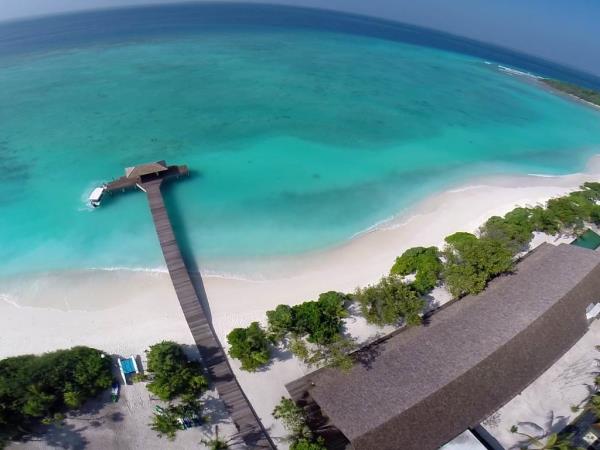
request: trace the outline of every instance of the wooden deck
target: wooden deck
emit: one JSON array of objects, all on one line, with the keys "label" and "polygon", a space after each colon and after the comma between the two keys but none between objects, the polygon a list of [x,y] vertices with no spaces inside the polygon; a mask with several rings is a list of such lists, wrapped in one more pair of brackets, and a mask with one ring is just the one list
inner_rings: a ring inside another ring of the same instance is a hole
[{"label": "wooden deck", "polygon": [[189,171],[187,166],[184,165],[180,166],[169,166],[167,170],[159,174],[153,175],[148,175],[142,178],[138,177],[131,178],[126,176],[123,176],[113,180],[105,184],[105,188],[106,192],[111,193],[122,192],[127,190],[134,189],[144,183],[153,180],[160,179],[165,180],[189,175]]},{"label": "wooden deck", "polygon": [[175,291],[208,375],[218,392],[239,432],[240,437],[249,448],[262,449],[277,449],[263,426],[235,377],[223,350],[205,313],[200,299],[183,259],[165,207],[161,191],[162,178],[141,183],[139,187],[146,192],[156,230],[164,257]]}]

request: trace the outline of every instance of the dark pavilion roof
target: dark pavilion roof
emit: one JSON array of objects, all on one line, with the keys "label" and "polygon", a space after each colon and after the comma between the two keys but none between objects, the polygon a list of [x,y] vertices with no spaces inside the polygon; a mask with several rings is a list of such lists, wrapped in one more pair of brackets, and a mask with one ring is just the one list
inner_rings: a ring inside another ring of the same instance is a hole
[{"label": "dark pavilion roof", "polygon": [[498,277],[479,295],[466,297],[435,314],[428,326],[416,327],[397,334],[375,346],[371,351],[377,356],[368,364],[357,363],[347,375],[335,369],[320,369],[290,384],[286,387],[297,401],[300,385],[316,403],[329,422],[343,433],[355,449],[434,450],[470,427],[477,424],[520,392],[546,370],[588,330],[585,309],[589,303],[600,301],[600,252],[565,244],[557,246],[544,244],[520,261],[514,274]]},{"label": "dark pavilion roof", "polygon": [[125,176],[128,178],[137,178],[142,176],[151,174],[160,173],[168,170],[168,166],[164,160],[160,161],[142,164],[131,167],[125,168]]}]

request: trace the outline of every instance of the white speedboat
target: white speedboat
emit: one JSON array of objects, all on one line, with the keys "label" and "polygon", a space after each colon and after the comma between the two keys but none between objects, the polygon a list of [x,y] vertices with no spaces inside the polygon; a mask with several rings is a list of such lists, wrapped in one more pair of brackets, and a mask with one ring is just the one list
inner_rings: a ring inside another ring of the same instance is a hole
[{"label": "white speedboat", "polygon": [[98,187],[94,189],[91,193],[89,197],[89,201],[92,206],[96,207],[100,206],[101,200],[105,192],[105,188],[103,185],[102,187]]}]

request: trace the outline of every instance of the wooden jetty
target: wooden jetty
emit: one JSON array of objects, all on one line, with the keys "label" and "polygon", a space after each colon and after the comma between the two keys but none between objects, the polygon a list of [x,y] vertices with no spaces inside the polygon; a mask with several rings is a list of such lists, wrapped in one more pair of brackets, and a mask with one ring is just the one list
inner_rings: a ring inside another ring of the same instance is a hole
[{"label": "wooden jetty", "polygon": [[187,165],[175,166],[177,165],[168,166],[164,160],[132,167],[125,168],[125,175],[105,184],[104,188],[106,192],[111,193],[123,192],[130,189],[140,188],[144,182],[160,179],[161,181],[188,175],[189,171]]},{"label": "wooden jetty", "polygon": [[161,187],[164,181],[188,174],[187,166],[167,166],[161,161],[166,170],[151,172],[156,166],[136,171],[126,170],[126,176],[106,185],[114,191],[137,187],[146,193],[162,252],[179,302],[195,342],[199,350],[204,367],[239,432],[239,436],[250,449],[277,449],[271,439],[238,382],[230,366],[226,356],[203,307],[200,297],[192,280],[182,256],[166,209],[161,191]]}]

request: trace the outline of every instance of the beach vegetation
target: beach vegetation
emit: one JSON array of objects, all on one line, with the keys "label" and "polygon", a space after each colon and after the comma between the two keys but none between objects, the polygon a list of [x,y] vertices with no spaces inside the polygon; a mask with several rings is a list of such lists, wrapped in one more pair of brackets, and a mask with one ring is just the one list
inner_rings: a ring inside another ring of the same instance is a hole
[{"label": "beach vegetation", "polygon": [[350,355],[350,352],[354,350],[356,347],[354,340],[346,337],[340,337],[325,345],[317,345],[314,350],[310,358],[310,361],[313,366],[326,367],[330,367],[338,369],[344,372],[348,372],[354,366],[354,361]]},{"label": "beach vegetation", "polygon": [[598,106],[600,106],[600,91],[595,90],[558,80],[552,79],[542,79],[541,81],[547,85],[557,90],[576,97],[583,100]]},{"label": "beach vegetation", "polygon": [[312,438],[312,433],[307,424],[305,411],[290,398],[282,397],[279,403],[275,407],[272,414],[275,419],[280,420],[292,439]]},{"label": "beach vegetation", "polygon": [[292,307],[285,305],[278,305],[275,310],[267,311],[268,328],[271,338],[276,342],[280,342],[288,336],[302,337],[306,336],[307,342],[323,345],[333,342],[340,334],[343,328],[343,318],[347,317],[346,304],[350,297],[340,292],[330,291],[321,293],[316,301],[308,301]]},{"label": "beach vegetation", "polygon": [[362,313],[368,322],[381,326],[397,324],[401,319],[408,325],[417,325],[421,323],[421,316],[426,305],[425,300],[421,298],[420,294],[410,284],[404,283],[400,277],[394,275],[390,275],[382,278],[378,283],[362,288],[358,288],[355,292],[353,298],[360,306]]},{"label": "beach vegetation", "polygon": [[525,442],[519,446],[519,450],[584,450],[584,448],[575,446],[572,442],[573,434],[555,433],[546,434],[541,436],[535,436],[519,431],[519,429],[516,425],[512,425],[509,431],[514,434],[518,434],[524,438]]},{"label": "beach vegetation", "polygon": [[282,397],[279,403],[275,407],[272,413],[273,417],[281,421],[288,434],[288,439],[290,442],[290,450],[325,450],[324,442],[322,438],[315,438],[307,423],[307,417],[304,409],[299,406],[291,399]]},{"label": "beach vegetation", "polygon": [[241,361],[241,368],[246,371],[253,372],[269,362],[271,353],[267,334],[258,322],[252,322],[247,328],[236,328],[227,335],[227,340],[230,346],[229,351],[230,356]]},{"label": "beach vegetation", "polygon": [[500,274],[510,271],[514,257],[521,252],[527,250],[535,232],[541,232],[553,235],[563,232],[578,233],[584,229],[586,223],[600,224],[600,182],[586,182],[578,190],[561,197],[550,199],[544,206],[520,207],[514,209],[502,217],[493,216],[480,228],[478,237],[469,233],[459,232],[447,237],[446,246],[442,254],[445,260],[443,272],[443,277],[449,290],[454,297],[479,293],[484,289],[488,281]]},{"label": "beach vegetation", "polygon": [[513,265],[513,255],[504,242],[486,237],[479,238],[470,233],[459,232],[446,237],[446,247],[444,251],[445,262],[444,269],[444,278],[449,291],[456,298],[469,294],[476,294],[484,290],[489,280],[498,275],[509,271]]},{"label": "beach vegetation", "polygon": [[133,383],[137,383],[144,382],[148,381],[148,375],[143,373],[136,373],[131,378]]},{"label": "beach vegetation", "polygon": [[354,361],[349,353],[356,348],[355,342],[351,339],[340,335],[334,340],[326,344],[308,344],[302,338],[294,337],[290,339],[288,347],[291,352],[305,364],[310,367],[330,367],[339,369],[344,372],[348,371],[353,367]]},{"label": "beach vegetation", "polygon": [[183,422],[183,418],[195,418],[198,424],[208,419],[202,416],[202,403],[194,396],[190,394],[186,394],[181,397],[181,401],[177,404],[169,404],[165,407],[156,406],[156,410],[150,425],[151,429],[157,432],[158,437],[166,436],[168,440],[173,440],[178,430],[185,429]]},{"label": "beach vegetation", "polygon": [[208,387],[208,382],[203,373],[201,365],[196,361],[189,361],[182,348],[179,344],[171,341],[163,341],[151,346],[147,352],[148,370],[152,375],[152,379],[147,385],[148,390],[164,401],[172,400],[177,397],[186,395],[196,397],[202,394]]},{"label": "beach vegetation", "polygon": [[294,336],[289,340],[288,349],[299,359],[304,363],[311,366],[311,353],[306,342],[301,338]]},{"label": "beach vegetation", "polygon": [[443,266],[439,256],[439,251],[437,247],[433,246],[431,247],[414,247],[407,250],[399,257],[396,258],[395,262],[390,271],[390,275],[406,276],[411,274],[415,274],[415,278],[411,285],[421,295],[429,293],[438,283]]},{"label": "beach vegetation", "polygon": [[268,330],[270,338],[275,342],[282,340],[293,328],[293,317],[292,308],[288,305],[282,304],[277,306],[274,310],[267,311]]},{"label": "beach vegetation", "polygon": [[326,450],[326,445],[325,447],[324,440],[320,437],[315,440],[301,439],[294,442],[290,445],[290,450]]},{"label": "beach vegetation", "polygon": [[533,237],[533,232],[534,228],[531,222],[532,211],[528,208],[523,208],[519,207],[512,210],[503,217],[495,216],[488,219],[480,229],[480,237],[491,240],[500,242],[514,255],[522,251],[526,250]]},{"label": "beach vegetation", "polygon": [[86,399],[92,398],[111,386],[112,380],[110,357],[101,351],[88,347],[80,346],[65,350],[60,350],[40,355],[24,355],[0,360],[0,441],[14,439],[28,432],[36,425],[43,422],[48,424],[62,421],[65,412],[80,407]]},{"label": "beach vegetation", "polygon": [[181,429],[181,426],[178,420],[178,414],[170,408],[166,408],[159,412],[155,412],[150,426],[152,430],[157,432],[157,436],[162,438],[164,436],[170,440],[174,440],[176,435],[177,431]]},{"label": "beach vegetation", "polygon": [[217,424],[215,430],[214,436],[209,439],[204,439],[200,442],[210,450],[225,450],[229,449],[231,444],[235,441],[235,438],[225,439],[219,436],[219,429]]},{"label": "beach vegetation", "polygon": [[561,231],[561,224],[557,217],[549,210],[542,206],[537,206],[530,209],[530,219],[531,228],[535,231],[537,231],[551,235],[555,235]]},{"label": "beach vegetation", "polygon": [[307,340],[313,343],[325,345],[334,341],[340,333],[343,327],[343,318],[347,317],[347,312],[344,306],[348,296],[337,292],[331,291],[320,294],[317,301],[310,301],[302,303],[293,307],[292,312],[293,322],[291,331],[294,335],[299,336],[307,335]]}]

